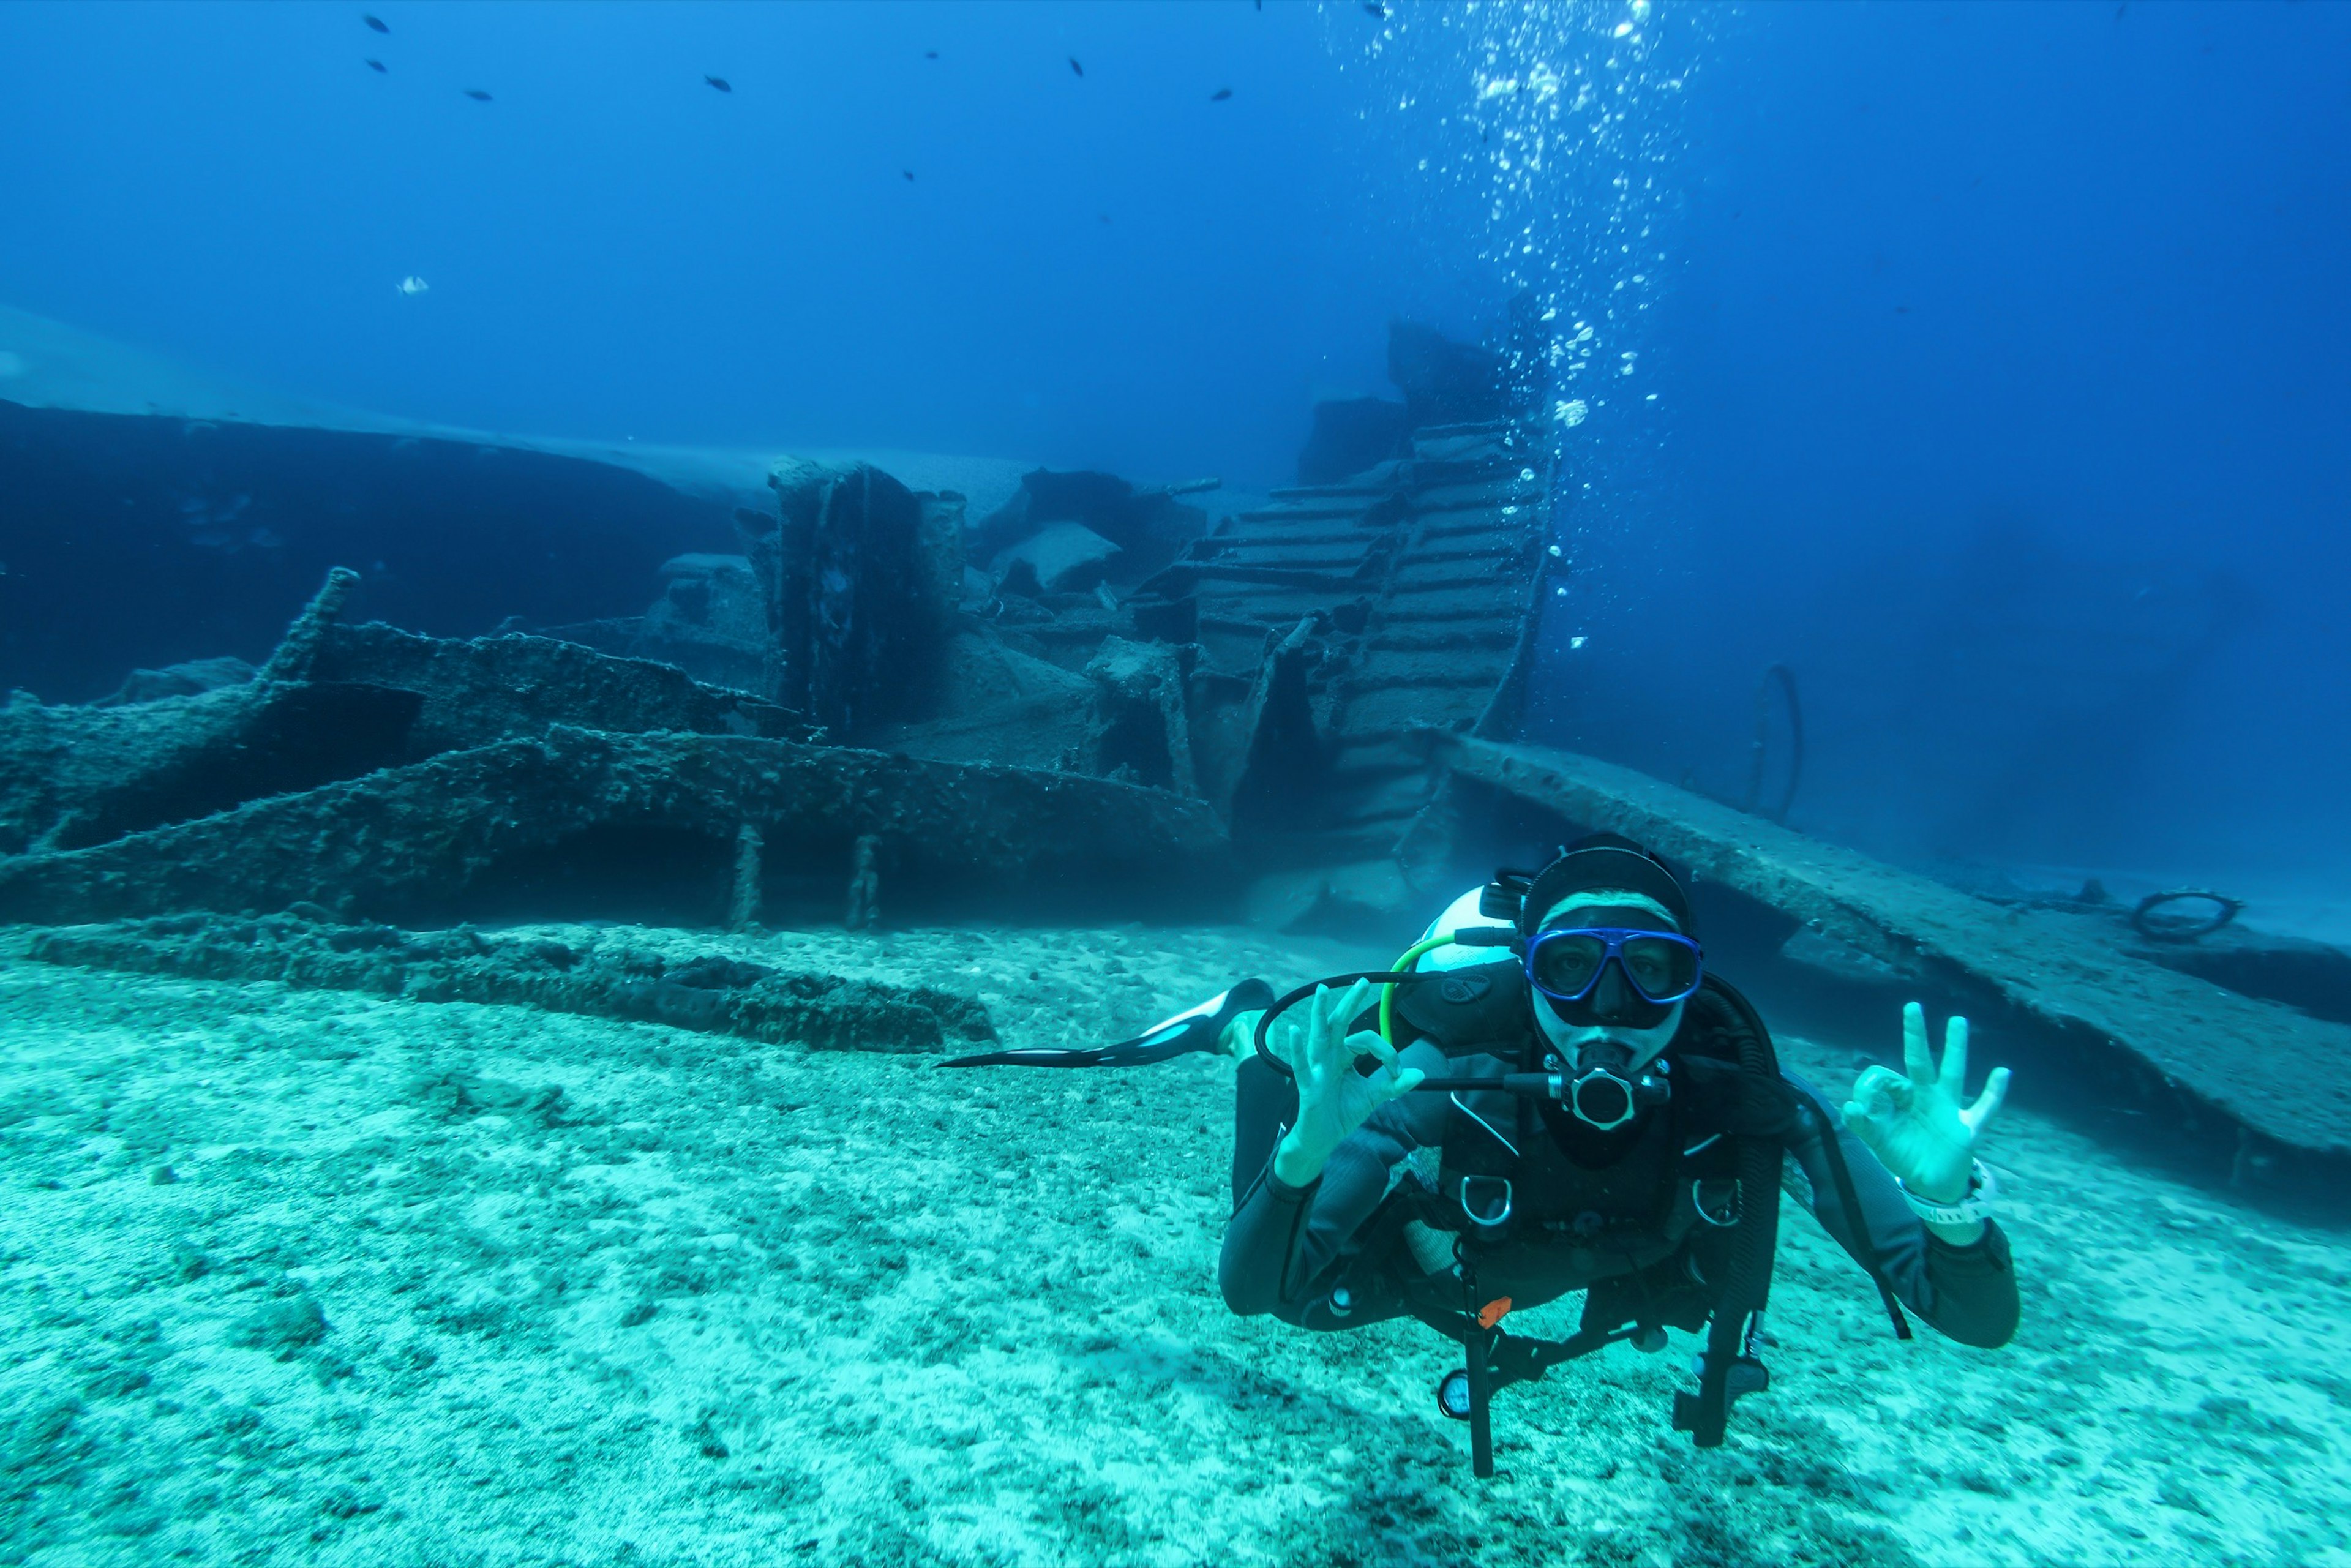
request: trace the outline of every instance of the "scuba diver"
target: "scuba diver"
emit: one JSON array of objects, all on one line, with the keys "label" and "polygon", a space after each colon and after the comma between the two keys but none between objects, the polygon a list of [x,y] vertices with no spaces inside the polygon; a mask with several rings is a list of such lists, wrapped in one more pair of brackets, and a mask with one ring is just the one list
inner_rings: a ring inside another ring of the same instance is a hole
[{"label": "scuba diver", "polygon": [[[1996,1349],[2012,1335],[2021,1312],[2008,1241],[1989,1218],[1995,1185],[1972,1149],[2003,1099],[2010,1073],[1997,1068],[1974,1103],[1963,1103],[1968,1024],[1952,1017],[1938,1064],[1919,1005],[1905,1008],[1905,1072],[1869,1066],[1840,1110],[1778,1065],[1765,1025],[1743,996],[1706,968],[1681,882],[1632,840],[1599,833],[1568,846],[1540,873],[1507,872],[1455,902],[1391,971],[1332,977],[1280,998],[1253,980],[1123,1045],[1080,1052],[1010,1051],[970,1060],[1113,1066],[1219,1048],[1237,1055],[1232,1212],[1219,1261],[1219,1287],[1231,1310],[1330,1332],[1410,1316],[1462,1344],[1466,1364],[1438,1384],[1439,1409],[1470,1424],[1475,1473],[1493,1473],[1488,1400],[1495,1391],[1620,1341],[1660,1351],[1669,1327],[1707,1333],[1695,1391],[1676,1393],[1672,1422],[1702,1447],[1720,1444],[1730,1401],[1769,1385],[1759,1352],[1784,1187],[1876,1284],[1897,1336],[1910,1338],[1905,1307],[1960,1343]],[[1584,1291],[1580,1327],[1562,1341],[1505,1333],[1507,1313]]]}]

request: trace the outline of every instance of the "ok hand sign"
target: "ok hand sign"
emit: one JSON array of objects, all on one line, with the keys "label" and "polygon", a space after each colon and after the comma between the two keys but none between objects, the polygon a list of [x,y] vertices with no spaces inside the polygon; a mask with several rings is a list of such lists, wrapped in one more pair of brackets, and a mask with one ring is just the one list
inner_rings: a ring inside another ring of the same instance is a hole
[{"label": "ok hand sign", "polygon": [[[1300,1187],[1317,1178],[1333,1150],[1382,1104],[1416,1088],[1426,1075],[1417,1069],[1397,1069],[1395,1050],[1375,1031],[1347,1032],[1347,1024],[1365,1008],[1373,988],[1360,979],[1335,998],[1323,986],[1303,1005],[1304,1018],[1296,1027],[1284,1029],[1289,1018],[1277,1020],[1274,1031],[1283,1036],[1277,1051],[1292,1068],[1300,1100],[1297,1120],[1276,1149],[1273,1170],[1281,1182]],[[1368,1077],[1356,1071],[1358,1058],[1374,1057],[1381,1065]]]},{"label": "ok hand sign", "polygon": [[2002,1103],[2011,1076],[2007,1067],[1995,1068],[1973,1105],[1962,1105],[1968,1044],[1968,1020],[1955,1015],[1948,1022],[1942,1060],[1938,1069],[1930,1049],[1923,1009],[1914,1001],[1904,1009],[1905,1074],[1874,1064],[1859,1076],[1843,1113],[1845,1123],[1911,1192],[1932,1203],[1956,1203],[1966,1196],[1977,1138]]}]

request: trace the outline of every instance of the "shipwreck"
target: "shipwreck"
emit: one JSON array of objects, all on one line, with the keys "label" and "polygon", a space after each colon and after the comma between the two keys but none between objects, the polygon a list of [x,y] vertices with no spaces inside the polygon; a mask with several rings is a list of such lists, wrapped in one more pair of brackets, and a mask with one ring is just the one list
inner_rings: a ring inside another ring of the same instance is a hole
[{"label": "shipwreck", "polygon": [[[952,919],[1234,918],[1408,937],[1435,899],[1583,828],[1624,831],[1693,868],[1710,949],[1801,1009],[1925,995],[2004,1022],[2044,1059],[2242,1188],[2336,1196],[2351,1159],[2351,958],[2313,944],[2153,933],[2095,907],[2017,909],[1896,871],[1792,831],[1751,798],[1746,810],[1520,737],[1546,607],[1565,584],[1556,539],[1566,460],[1522,368],[1541,352],[1478,349],[1400,325],[1389,356],[1400,397],[1321,404],[1295,486],[1242,496],[1207,477],[1143,485],[1112,475],[873,454],[702,454],[508,441],[162,387],[154,397],[85,395],[90,377],[33,378],[0,406],[0,915],[46,959],[608,1010],[766,1037],[839,1038],[882,1026],[911,1051],[987,1031],[941,996],[848,996],[822,977],[779,977],[714,956],[667,977],[629,950],[559,955],[471,935],[480,924],[601,919],[709,928]],[[89,353],[60,329],[0,312],[20,362]]]},{"label": "shipwreck", "polygon": [[[207,402],[187,413],[0,403],[0,488],[10,496],[0,722],[0,918],[52,923],[310,904],[357,918],[444,922],[532,911],[716,925],[818,917],[856,897],[862,918],[1020,906],[1209,909],[1243,886],[1292,920],[1332,900],[1392,906],[1404,895],[1390,851],[1438,784],[1408,737],[1421,724],[1500,736],[1513,730],[1547,575],[1553,461],[1507,356],[1400,326],[1390,355],[1405,399],[1325,405],[1294,488],[1235,497],[1212,479],[1141,486],[1107,474],[964,465],[983,491],[925,485],[939,464],[800,455],[768,460],[754,491],[743,455],[585,452],[317,419],[279,424]],[[266,654],[260,638],[296,570],[325,584]]]}]

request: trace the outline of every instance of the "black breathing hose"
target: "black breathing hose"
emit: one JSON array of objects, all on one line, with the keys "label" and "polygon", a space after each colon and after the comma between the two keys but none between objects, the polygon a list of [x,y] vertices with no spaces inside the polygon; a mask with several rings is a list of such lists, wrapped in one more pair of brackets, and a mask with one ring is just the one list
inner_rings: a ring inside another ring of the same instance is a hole
[{"label": "black breathing hose", "polygon": [[1260,1015],[1254,1031],[1254,1053],[1284,1077],[1296,1077],[1290,1066],[1268,1049],[1269,1029],[1273,1020],[1289,1008],[1311,997],[1321,988],[1358,983],[1398,984],[1442,977],[1442,971],[1373,971],[1336,975],[1311,981],[1282,996]]}]

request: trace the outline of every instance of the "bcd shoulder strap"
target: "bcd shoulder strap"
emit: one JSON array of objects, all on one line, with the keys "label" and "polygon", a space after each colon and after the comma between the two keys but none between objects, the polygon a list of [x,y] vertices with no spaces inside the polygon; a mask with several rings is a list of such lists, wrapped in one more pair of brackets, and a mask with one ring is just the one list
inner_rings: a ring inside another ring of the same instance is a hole
[{"label": "bcd shoulder strap", "polygon": [[[1491,1245],[1509,1233],[1517,1206],[1517,1186],[1532,1120],[1528,1101],[1498,1089],[1490,1091],[1448,1092],[1449,1105],[1437,1174],[1437,1208],[1431,1221]],[[1453,1070],[1461,1076],[1500,1079],[1514,1065],[1502,1057],[1481,1052],[1451,1058]]]},{"label": "bcd shoulder strap", "polygon": [[[1742,1082],[1742,1131],[1771,1131],[1784,1145],[1800,1135],[1817,1135],[1842,1211],[1847,1218],[1860,1262],[1880,1296],[1896,1338],[1907,1341],[1914,1336],[1895,1291],[1886,1279],[1859,1206],[1858,1198],[1835,1124],[1819,1126],[1816,1112],[1781,1075],[1765,1025],[1746,998],[1727,983],[1710,975],[1692,1007],[1708,1003],[1708,1012],[1729,1027],[1722,1040],[1748,1033],[1762,1042],[1772,1075],[1768,1093],[1757,1093],[1754,1084]],[[1749,1079],[1742,1063],[1741,1080]]]},{"label": "bcd shoulder strap", "polygon": [[1514,965],[1500,962],[1472,965],[1445,972],[1440,979],[1396,988],[1395,1010],[1413,1030],[1449,1056],[1479,1051],[1507,1057],[1515,1053],[1534,1026],[1526,984]]}]

